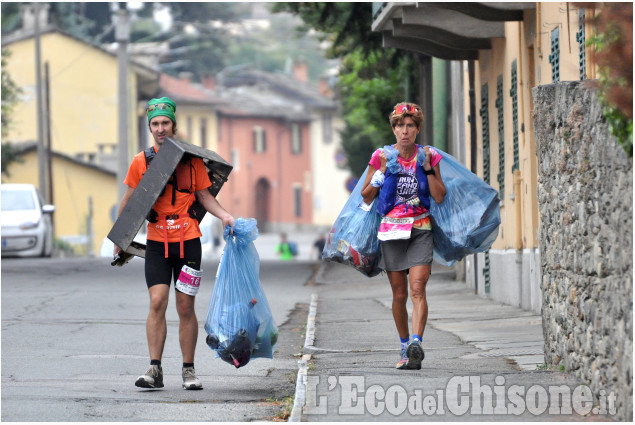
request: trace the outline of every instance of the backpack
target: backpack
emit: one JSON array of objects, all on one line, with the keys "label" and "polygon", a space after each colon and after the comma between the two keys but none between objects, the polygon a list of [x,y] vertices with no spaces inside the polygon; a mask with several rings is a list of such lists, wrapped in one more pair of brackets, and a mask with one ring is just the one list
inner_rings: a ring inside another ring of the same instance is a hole
[{"label": "backpack", "polygon": [[[175,169],[171,176],[171,178],[161,192],[159,196],[164,194],[168,184],[172,186],[172,205],[174,205],[176,195],[176,191],[187,193],[192,193],[191,189],[192,185],[190,176],[190,187],[181,189],[178,187],[177,170]],[[205,208],[196,198],[188,210],[188,214],[191,218],[195,218],[200,224],[206,212]],[[155,152],[154,147],[151,146],[144,150],[146,169],[147,169],[157,153]],[[146,218],[151,224],[157,222],[158,213],[153,209],[151,209]],[[190,171],[191,173],[192,166],[190,157],[186,156],[180,161],[183,162],[189,161]]]},{"label": "backpack", "polygon": [[289,250],[294,257],[298,255],[298,251],[297,244],[294,242],[288,242],[288,244]]}]

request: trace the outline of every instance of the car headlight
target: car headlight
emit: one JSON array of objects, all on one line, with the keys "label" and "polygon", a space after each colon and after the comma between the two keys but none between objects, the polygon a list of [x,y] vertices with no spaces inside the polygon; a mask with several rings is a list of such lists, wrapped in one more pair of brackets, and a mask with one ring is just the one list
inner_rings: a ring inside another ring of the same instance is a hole
[{"label": "car headlight", "polygon": [[25,222],[19,225],[19,228],[22,230],[26,230],[36,228],[38,227],[40,221],[38,220],[36,221],[31,221]]}]

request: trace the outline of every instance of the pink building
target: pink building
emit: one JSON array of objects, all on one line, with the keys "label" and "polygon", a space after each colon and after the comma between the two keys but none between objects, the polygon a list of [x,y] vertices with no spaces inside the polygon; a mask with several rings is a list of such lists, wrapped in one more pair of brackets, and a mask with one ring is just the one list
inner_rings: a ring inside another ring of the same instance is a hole
[{"label": "pink building", "polygon": [[232,107],[219,112],[218,154],[233,164],[234,168],[226,185],[222,198],[222,204],[236,217],[256,217],[261,231],[290,231],[310,226],[312,222],[312,201],[309,121],[305,118],[288,113],[283,109],[276,112],[275,107],[267,108],[263,106],[260,111],[241,111]]}]

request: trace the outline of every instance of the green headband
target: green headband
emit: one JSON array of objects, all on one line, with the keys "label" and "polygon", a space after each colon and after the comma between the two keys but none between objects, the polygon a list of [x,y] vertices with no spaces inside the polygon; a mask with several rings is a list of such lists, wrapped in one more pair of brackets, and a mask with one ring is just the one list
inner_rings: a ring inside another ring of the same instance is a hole
[{"label": "green headband", "polygon": [[148,106],[146,110],[146,114],[149,122],[156,116],[165,116],[171,119],[173,123],[176,123],[175,113],[176,109],[176,105],[174,101],[167,97],[162,97],[160,98],[153,98],[148,102]]}]

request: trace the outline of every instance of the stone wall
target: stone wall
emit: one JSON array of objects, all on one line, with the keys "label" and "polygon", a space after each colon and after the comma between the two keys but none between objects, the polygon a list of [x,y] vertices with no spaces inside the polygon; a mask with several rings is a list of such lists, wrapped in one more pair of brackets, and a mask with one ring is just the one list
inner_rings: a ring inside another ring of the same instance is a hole
[{"label": "stone wall", "polygon": [[540,231],[542,310],[546,360],[549,365],[562,365],[591,387],[596,397],[614,393],[617,397],[617,419],[632,421],[633,360],[632,329],[632,270],[633,188],[632,161],[610,134],[597,99],[597,91],[583,82],[561,82],[556,84],[535,87],[532,91],[534,102],[534,123],[539,170],[538,191]]}]

